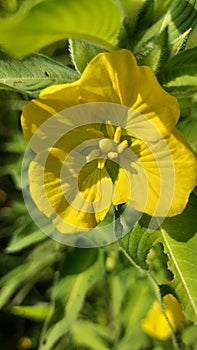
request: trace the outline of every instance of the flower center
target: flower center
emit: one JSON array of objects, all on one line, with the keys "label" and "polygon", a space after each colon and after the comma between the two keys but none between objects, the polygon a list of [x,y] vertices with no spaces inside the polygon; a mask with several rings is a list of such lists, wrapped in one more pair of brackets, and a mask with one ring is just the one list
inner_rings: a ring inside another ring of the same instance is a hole
[{"label": "flower center", "polygon": [[[110,123],[112,122],[108,121],[106,123],[106,130],[109,137],[110,138],[103,138],[99,141],[98,146],[98,148],[91,151],[86,158],[87,162],[89,162],[95,159],[95,158],[99,158],[98,165],[98,169],[103,169],[106,161],[108,159],[112,160],[118,158],[120,153],[122,153],[128,146],[128,141],[126,140],[120,142],[120,140],[122,132],[121,127],[117,126],[115,130],[114,126]],[[93,132],[93,129],[88,129],[92,132]]]}]

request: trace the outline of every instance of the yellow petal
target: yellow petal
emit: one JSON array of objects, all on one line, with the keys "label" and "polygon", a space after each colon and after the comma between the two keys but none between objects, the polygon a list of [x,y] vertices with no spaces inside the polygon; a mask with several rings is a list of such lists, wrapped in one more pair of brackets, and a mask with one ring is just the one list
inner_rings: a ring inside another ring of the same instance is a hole
[{"label": "yellow petal", "polygon": [[180,303],[178,301],[172,294],[166,294],[163,299],[163,305],[166,316],[166,318],[161,310],[159,303],[156,300],[153,304],[146,317],[141,322],[141,326],[144,332],[148,334],[153,337],[163,340],[167,340],[171,335],[170,325],[175,331],[182,325],[185,320]]},{"label": "yellow petal", "polygon": [[[80,80],[80,91],[83,100],[91,102],[95,101],[99,101],[116,103],[131,107],[131,109],[142,114],[156,126],[164,136],[170,132],[177,122],[179,117],[179,107],[176,98],[168,94],[160,85],[150,67],[142,66],[138,66],[135,58],[129,50],[123,49],[107,53],[102,53],[96,56],[89,64],[85,70]],[[139,119],[136,113],[129,115],[125,128],[131,129],[140,127]]]},{"label": "yellow petal", "polygon": [[188,201],[190,194],[197,184],[197,159],[193,151],[187,142],[184,137],[179,131],[175,129],[171,136],[169,137],[168,141],[168,145],[170,149],[172,154],[175,171],[176,183],[171,207],[169,211],[168,216],[174,216],[180,214],[184,209]]},{"label": "yellow petal", "polygon": [[[167,340],[171,335],[171,331],[168,323],[165,317],[161,311],[159,304],[156,300],[152,306],[148,313],[146,318],[141,321],[141,326],[144,332],[153,337],[163,340]],[[169,321],[173,321],[172,320],[171,314],[168,314],[169,320]]]},{"label": "yellow petal", "polygon": [[78,100],[79,95],[78,92],[78,87],[75,83],[67,84],[52,86],[42,91],[39,99],[33,100],[27,103],[24,108],[21,118],[22,130],[28,142],[35,132],[40,126],[42,124],[47,120],[53,115],[58,112],[66,108],[70,107],[79,103]]},{"label": "yellow petal", "polygon": [[172,294],[166,294],[163,299],[166,312],[169,310],[170,310],[173,316],[173,320],[171,324],[172,324],[173,328],[176,329],[180,326],[185,322],[185,317],[183,313],[181,304],[178,301]]},{"label": "yellow petal", "polygon": [[[29,144],[36,154],[41,150],[53,147],[56,148],[61,148],[68,152],[78,145],[93,138],[99,138],[103,137],[103,133],[100,130],[103,119],[97,111],[97,117],[100,121],[100,123],[92,121],[92,115],[97,110],[95,106],[92,111],[92,105],[81,105],[66,109],[53,116],[45,114],[47,106],[49,114],[49,106],[43,105],[43,107],[40,111],[36,111],[35,107],[39,105],[41,101],[35,101],[34,105],[32,101],[33,110],[30,108],[31,111],[27,112],[28,118],[25,118],[23,113],[22,127],[29,132],[29,130],[25,123],[30,123],[31,130],[29,137],[31,137]],[[39,118],[34,118],[34,112]],[[31,124],[31,116],[33,121]],[[30,114],[32,110],[33,114]]]},{"label": "yellow petal", "polygon": [[[106,53],[102,53],[96,56],[87,66],[79,80],[73,83],[52,86],[42,91],[39,98],[26,104],[22,116],[22,128],[28,142],[36,130],[45,121],[51,116],[69,107],[84,103],[97,102],[106,102],[120,104],[130,107],[136,111],[141,113],[153,123],[160,130],[163,135],[169,133],[176,123],[179,115],[179,109],[176,99],[163,90],[157,81],[153,73],[149,67],[137,66],[135,58],[130,51],[124,49]],[[137,132],[140,127],[139,118],[129,115],[127,120],[124,121],[124,126],[130,129],[134,128]],[[117,125],[122,125],[118,123],[118,119],[122,120],[122,116],[117,116]]]},{"label": "yellow petal", "polygon": [[112,189],[112,183],[106,170],[97,168],[97,160],[87,164],[80,172],[76,168],[76,158],[77,160],[77,167],[83,166],[84,162],[84,157],[78,154],[76,157],[69,156],[68,161],[66,157],[68,155],[63,151],[59,149],[51,149],[51,150],[40,152],[31,163],[29,171],[30,191],[32,197],[39,210],[48,217],[49,217],[56,227],[63,233],[73,233],[85,231],[94,228],[104,217],[108,211],[111,204]]},{"label": "yellow petal", "polygon": [[[162,217],[178,215],[183,211],[188,201],[189,196],[191,192],[197,184],[197,162],[194,153],[181,134],[175,129],[170,136],[155,143],[149,143],[146,145],[140,141],[136,141],[131,148],[138,159],[125,165],[128,171],[130,166],[130,180],[131,195],[129,204],[137,210],[148,214],[152,216],[160,216]],[[120,173],[118,181],[126,184],[124,177]],[[125,185],[125,191],[127,191],[128,185]]]},{"label": "yellow petal", "polygon": [[121,204],[128,203],[132,194],[131,193],[131,185],[127,172],[122,168],[120,168],[119,171],[118,176],[115,182],[115,191],[113,201],[113,205],[115,206],[119,204]]}]

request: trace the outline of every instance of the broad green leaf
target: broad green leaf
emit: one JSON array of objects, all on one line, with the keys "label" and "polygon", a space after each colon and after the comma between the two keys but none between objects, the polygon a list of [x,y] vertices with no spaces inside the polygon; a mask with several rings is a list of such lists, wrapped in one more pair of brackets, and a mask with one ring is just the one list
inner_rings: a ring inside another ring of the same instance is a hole
[{"label": "broad green leaf", "polygon": [[76,321],[78,314],[83,304],[87,292],[102,276],[104,271],[103,268],[103,256],[102,252],[95,249],[78,249],[66,259],[65,263],[62,267],[62,272],[59,279],[53,289],[53,299],[54,311],[50,316],[45,325],[42,336],[39,350],[53,350],[62,337],[65,336],[70,329],[71,325]]},{"label": "broad green leaf", "polygon": [[73,63],[75,67],[79,73],[82,73],[85,68],[92,58],[98,54],[99,53],[104,51],[98,47],[94,46],[89,43],[88,42],[76,39],[71,39],[70,42],[70,50]]},{"label": "broad green leaf", "polygon": [[173,43],[173,41],[190,28],[194,28],[197,24],[197,0],[175,0],[171,9],[170,13],[169,32],[170,42]]},{"label": "broad green leaf", "polygon": [[165,219],[160,228],[151,233],[147,229],[149,221],[148,216],[144,216],[130,234],[126,235],[121,242],[123,248],[134,263],[142,269],[147,270],[147,255],[151,247],[160,241],[163,244],[165,253],[167,254],[169,261],[169,269],[173,272],[174,277],[170,285],[174,290],[182,305],[188,319],[194,322],[197,322],[197,282],[196,275],[197,257],[196,253],[197,249],[197,215],[196,217],[197,197],[192,194],[189,202],[183,213],[175,217]]},{"label": "broad green leaf", "polygon": [[197,25],[192,31],[190,36],[188,40],[186,45],[186,49],[190,49],[197,46]]},{"label": "broad green leaf", "polygon": [[35,96],[43,89],[51,85],[71,82],[80,78],[76,71],[61,64],[41,54],[35,53],[25,58],[21,59],[17,59],[13,58],[6,54],[1,52],[0,55],[0,83],[1,89],[8,88],[8,89]]},{"label": "broad green leaf", "polygon": [[182,339],[185,346],[191,348],[193,350],[197,350],[197,326],[195,325],[190,325],[190,326],[183,330]]},{"label": "broad green leaf", "polygon": [[171,91],[187,92],[192,89],[192,91],[197,90],[197,47],[190,49],[182,52],[173,57],[169,60],[165,64],[160,71],[158,75],[158,79],[163,86]]},{"label": "broad green leaf", "polygon": [[49,305],[46,303],[41,302],[40,304],[38,301],[37,305],[30,306],[26,305],[14,306],[11,308],[11,313],[15,315],[35,321],[41,322],[44,321],[48,314],[50,309]]},{"label": "broad green leaf", "polygon": [[17,13],[11,17],[1,20],[0,25],[0,44],[5,51],[17,57],[21,57],[31,53],[51,43],[68,37],[85,39],[97,45],[108,48],[112,48],[116,43],[116,39],[119,32],[121,21],[121,13],[119,8],[113,0],[100,0],[96,2],[89,0],[81,0],[77,2],[74,0],[52,0],[48,1],[41,1],[31,8],[23,15]]},{"label": "broad green leaf", "polygon": [[164,247],[169,259],[169,269],[174,273],[174,278],[171,284],[182,305],[188,319],[196,323],[197,321],[197,280],[196,276],[197,256],[196,252],[197,250],[197,218],[196,214],[197,202],[197,196],[192,195],[189,203],[184,212],[176,217],[166,219],[162,225],[161,231],[161,240],[163,243]]},{"label": "broad green leaf", "polygon": [[179,130],[183,133],[185,137],[195,152],[197,153],[197,136],[196,138],[197,132],[197,119],[191,118],[186,118],[186,120],[181,121],[178,125]]}]

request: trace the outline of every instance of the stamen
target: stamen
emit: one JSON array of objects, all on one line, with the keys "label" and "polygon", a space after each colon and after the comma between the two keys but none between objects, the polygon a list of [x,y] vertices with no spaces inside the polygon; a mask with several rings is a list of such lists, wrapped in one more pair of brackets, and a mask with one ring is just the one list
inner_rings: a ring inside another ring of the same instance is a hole
[{"label": "stamen", "polygon": [[93,136],[97,136],[99,138],[103,138],[104,136],[103,132],[99,130],[92,128],[87,128],[87,131],[91,133]]},{"label": "stamen", "polygon": [[101,169],[101,171],[104,167],[106,160],[107,159],[99,159],[98,162],[98,169]]},{"label": "stamen", "polygon": [[89,162],[99,157],[100,155],[100,151],[96,149],[95,149],[91,151],[87,157],[86,155],[86,161]]},{"label": "stamen", "polygon": [[117,147],[117,151],[119,154],[123,152],[128,146],[128,141],[126,140],[122,141]]},{"label": "stamen", "polygon": [[112,140],[114,136],[114,128],[110,120],[109,119],[106,123],[106,128],[108,135]]},{"label": "stamen", "polygon": [[120,142],[121,132],[121,127],[118,126],[115,131],[114,138],[114,142],[119,143]]},{"label": "stamen", "polygon": [[118,153],[116,152],[109,152],[108,154],[108,158],[112,160],[113,159],[118,158]]}]

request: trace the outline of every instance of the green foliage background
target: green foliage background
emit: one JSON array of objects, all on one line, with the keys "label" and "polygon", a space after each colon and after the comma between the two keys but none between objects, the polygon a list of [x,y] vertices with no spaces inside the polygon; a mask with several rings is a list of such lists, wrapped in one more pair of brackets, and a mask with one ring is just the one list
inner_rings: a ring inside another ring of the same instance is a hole
[{"label": "green foliage background", "polygon": [[[197,256],[197,199],[195,190],[191,195],[188,205],[181,215],[166,220],[158,230],[150,234],[146,229],[150,218],[144,215],[136,227],[119,242],[99,249],[76,249],[64,246],[50,239],[36,227],[26,209],[22,198],[20,176],[21,164],[26,145],[20,129],[20,114],[25,102],[37,96],[42,89],[50,85],[74,81],[78,78],[89,61],[99,52],[113,49],[117,46],[129,48],[135,55],[139,63],[151,66],[163,87],[178,98],[181,109],[181,116],[178,126],[196,153],[197,144],[197,0],[142,0],[138,1],[120,0],[98,0],[98,4],[89,0],[43,0],[13,1],[0,0],[0,7],[0,113],[1,123],[0,130],[2,143],[1,156],[0,199],[1,203],[0,298],[0,344],[2,349],[9,350],[19,349],[60,350],[90,349],[99,350],[115,349],[119,350],[162,349],[197,349],[197,280],[196,276]],[[151,338],[142,331],[140,324],[155,298],[161,303],[161,297],[170,291],[181,301],[186,318],[186,322],[182,330],[177,333],[174,340],[162,341]]]}]

